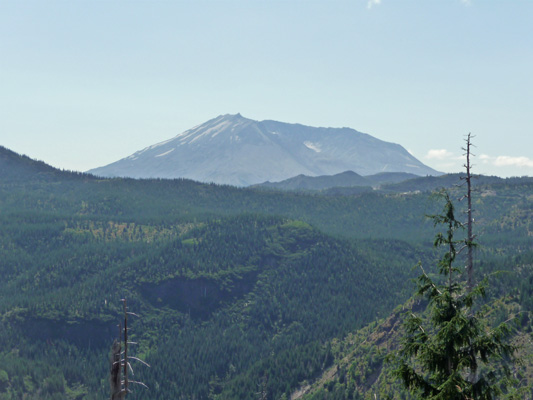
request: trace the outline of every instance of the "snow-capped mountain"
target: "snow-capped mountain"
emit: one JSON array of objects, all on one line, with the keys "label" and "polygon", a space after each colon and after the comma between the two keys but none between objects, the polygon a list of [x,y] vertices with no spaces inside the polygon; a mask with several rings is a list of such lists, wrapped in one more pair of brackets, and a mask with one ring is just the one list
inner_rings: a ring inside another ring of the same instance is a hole
[{"label": "snow-capped mountain", "polygon": [[350,170],[364,176],[384,172],[406,172],[418,175],[439,175],[440,173],[424,165],[398,144],[388,143],[349,128],[318,128],[272,121],[253,121],[238,114],[220,116],[184,132],[169,140],[150,146],[114,163],[87,172],[106,177],[161,178],[187,178],[199,181],[244,186],[270,181],[279,181],[302,174],[309,176],[331,175]]}]

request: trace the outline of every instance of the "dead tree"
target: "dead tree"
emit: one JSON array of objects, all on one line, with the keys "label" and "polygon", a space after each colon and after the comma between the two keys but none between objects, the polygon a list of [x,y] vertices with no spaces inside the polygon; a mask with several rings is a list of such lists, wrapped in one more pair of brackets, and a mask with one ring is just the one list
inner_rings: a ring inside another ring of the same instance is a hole
[{"label": "dead tree", "polygon": [[466,163],[464,166],[466,170],[466,176],[460,179],[466,180],[467,192],[465,196],[467,199],[467,237],[466,241],[467,255],[467,263],[466,267],[467,279],[467,292],[471,291],[473,287],[474,274],[473,267],[473,252],[475,245],[474,241],[475,237],[473,233],[472,198],[472,175],[471,173],[472,165],[469,158],[473,155],[470,148],[473,146],[471,142],[471,133],[468,133],[466,141],[466,148],[463,148],[466,156]]},{"label": "dead tree", "polygon": [[115,339],[113,343],[111,353],[110,378],[111,396],[111,400],[119,400],[124,398],[122,391],[121,380],[121,369],[120,371],[121,363],[121,343]]},{"label": "dead tree", "polygon": [[[133,376],[133,369],[130,362],[132,360],[138,361],[149,367],[148,364],[136,357],[133,357],[128,354],[128,346],[137,343],[128,341],[128,315],[137,315],[128,311],[126,299],[122,299],[123,304],[124,322],[124,327],[122,330],[119,324],[119,338],[113,342],[111,353],[110,380],[111,394],[110,400],[121,400],[126,398],[127,394],[131,392],[129,388],[129,383],[138,384],[147,388],[145,384],[141,382],[132,380],[129,379],[129,371]],[[124,351],[122,352],[122,342],[124,346]]]},{"label": "dead tree", "polygon": [[[467,278],[466,292],[470,293],[474,285],[473,280],[474,280],[473,261],[473,252],[475,245],[474,241],[475,237],[473,233],[473,223],[472,196],[472,176],[471,172],[472,166],[470,159],[472,154],[471,149],[472,145],[471,140],[471,133],[468,133],[466,140],[466,148],[461,148],[465,151],[466,161],[464,165],[466,172],[466,176],[461,178],[462,180],[466,181],[467,193],[463,198],[466,197],[467,201],[467,237],[465,241],[465,246],[467,250],[466,272]],[[477,368],[473,368],[470,372],[468,378],[470,382],[476,382],[478,373]],[[472,358],[475,358],[475,354],[471,348],[470,353]],[[469,343],[471,345],[470,340]]]}]

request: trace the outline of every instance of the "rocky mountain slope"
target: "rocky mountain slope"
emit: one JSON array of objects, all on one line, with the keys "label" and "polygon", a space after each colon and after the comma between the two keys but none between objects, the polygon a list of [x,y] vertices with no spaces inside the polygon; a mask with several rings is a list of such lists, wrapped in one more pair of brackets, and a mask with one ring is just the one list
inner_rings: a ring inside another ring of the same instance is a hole
[{"label": "rocky mountain slope", "polygon": [[318,128],[272,121],[253,121],[238,114],[220,116],[184,132],[169,140],[150,146],[114,163],[87,171],[93,174],[106,177],[163,178],[187,178],[199,181],[244,186],[270,181],[279,181],[303,174],[309,176],[334,175],[348,170],[364,176],[385,172],[406,172],[420,176],[440,174],[436,171],[424,165],[398,144],[385,142],[349,128]]}]

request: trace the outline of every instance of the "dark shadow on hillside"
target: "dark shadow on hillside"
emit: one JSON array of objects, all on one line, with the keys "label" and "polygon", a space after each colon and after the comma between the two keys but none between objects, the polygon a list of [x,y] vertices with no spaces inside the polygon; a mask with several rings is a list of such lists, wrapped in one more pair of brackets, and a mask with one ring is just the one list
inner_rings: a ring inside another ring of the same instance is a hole
[{"label": "dark shadow on hillside", "polygon": [[229,301],[243,297],[246,293],[250,292],[256,283],[258,271],[251,271],[225,285],[221,282],[213,279],[205,278],[190,279],[181,277],[168,280],[159,284],[144,284],[140,289],[143,296],[153,305],[157,307],[168,306],[181,312],[187,314],[193,319],[205,320],[215,311],[220,308]]},{"label": "dark shadow on hillside", "polygon": [[70,322],[53,320],[41,318],[33,318],[27,320],[22,323],[22,327],[24,332],[29,338],[47,342],[53,345],[53,342],[59,340],[65,340],[83,348],[92,347],[103,347],[108,346],[118,334],[118,328],[116,322],[112,321],[108,322],[97,321],[93,320],[89,321],[82,321],[82,320]]}]

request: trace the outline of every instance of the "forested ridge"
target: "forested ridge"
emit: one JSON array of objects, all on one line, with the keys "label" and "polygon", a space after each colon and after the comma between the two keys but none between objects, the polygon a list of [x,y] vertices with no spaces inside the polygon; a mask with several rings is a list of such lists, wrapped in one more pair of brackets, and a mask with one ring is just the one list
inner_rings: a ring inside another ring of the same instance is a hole
[{"label": "forested ridge", "polygon": [[[0,398],[99,399],[108,397],[108,355],[120,317],[120,298],[128,298],[129,308],[142,317],[132,320],[132,336],[138,344],[133,351],[152,366],[136,368],[136,376],[150,387],[136,388],[130,398],[171,399],[255,399],[263,383],[271,400],[290,396],[302,383],[319,377],[337,358],[336,341],[388,314],[411,296],[412,267],[420,260],[430,263],[437,257],[427,240],[433,228],[423,217],[436,208],[429,193],[368,193],[352,196],[273,192],[204,184],[186,180],[152,180],[106,179],[53,168],[0,148],[0,270]],[[531,257],[533,183],[526,178],[479,185],[475,204],[482,245],[478,269],[489,272],[498,269],[511,271],[494,286],[495,296],[512,290],[519,306],[531,311],[530,277],[516,257]]]},{"label": "forested ridge", "polygon": [[[393,366],[387,362],[387,356],[398,349],[403,332],[402,324],[407,314],[413,312],[421,312],[426,306],[426,302],[414,297],[399,306],[388,316],[370,324],[364,328],[332,341],[333,364],[316,379],[305,383],[300,387],[295,398],[307,400],[358,399],[370,399],[376,397],[382,399],[413,399],[414,397],[407,392],[393,375]],[[516,356],[521,361],[509,364],[514,384],[503,398],[516,399],[530,399],[533,395],[533,335],[531,318],[533,314],[533,251],[530,250],[519,255],[507,258],[504,263],[500,257],[484,257],[484,261],[476,265],[478,274],[488,274],[490,286],[483,306],[488,310],[487,319],[490,327],[495,327],[506,321],[510,321],[512,330],[510,344],[517,346]]]}]

